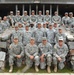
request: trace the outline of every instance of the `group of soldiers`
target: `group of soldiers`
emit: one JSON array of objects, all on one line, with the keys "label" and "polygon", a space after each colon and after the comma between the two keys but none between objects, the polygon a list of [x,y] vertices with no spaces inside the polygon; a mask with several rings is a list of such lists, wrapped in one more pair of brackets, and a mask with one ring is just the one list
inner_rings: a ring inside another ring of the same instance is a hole
[{"label": "group of soldiers", "polygon": [[46,69],[47,67],[47,72],[49,73],[51,72],[51,68],[50,68],[53,62],[54,72],[57,72],[58,68],[61,69],[63,69],[65,65],[64,62],[66,61],[66,57],[69,51],[67,44],[66,46],[67,41],[66,40],[66,36],[63,31],[62,27],[64,26],[69,27],[73,26],[74,22],[74,19],[72,11],[71,13],[70,11],[69,16],[67,12],[66,12],[64,17],[62,18],[59,16],[57,11],[55,11],[55,15],[51,17],[50,13],[49,15],[49,10],[46,10],[46,15],[42,15],[42,10],[41,12],[40,10],[38,15],[35,15],[35,11],[33,10],[32,9],[32,13],[29,17],[29,15],[27,15],[27,11],[24,11],[24,12],[23,16],[20,15],[20,11],[17,11],[17,13],[14,17],[13,12],[14,11],[10,11],[10,15],[6,16],[5,15],[2,22],[1,17],[0,20],[0,33],[1,33],[6,29],[8,28],[8,30],[11,26],[14,27],[14,31],[13,31],[8,39],[10,44],[8,48],[9,60],[9,65],[10,67],[9,72],[12,72],[13,70],[14,61],[16,61],[16,63],[17,67],[21,67],[24,62],[27,65],[23,68],[22,72],[26,72],[29,68],[33,66],[34,63],[36,72],[39,72],[39,67],[40,65],[40,69]]}]

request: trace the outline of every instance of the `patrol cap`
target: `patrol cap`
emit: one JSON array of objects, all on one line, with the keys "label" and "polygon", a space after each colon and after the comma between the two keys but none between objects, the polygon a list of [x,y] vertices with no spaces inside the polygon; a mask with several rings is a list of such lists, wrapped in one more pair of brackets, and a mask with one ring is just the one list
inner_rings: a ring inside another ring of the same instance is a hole
[{"label": "patrol cap", "polygon": [[29,27],[29,23],[28,23],[24,26]]},{"label": "patrol cap", "polygon": [[54,22],[54,24],[57,24],[57,22]]},{"label": "patrol cap", "polygon": [[17,24],[16,22],[15,27],[18,27],[18,23]]},{"label": "patrol cap", "polygon": [[41,24],[41,22],[38,22],[37,25]]},{"label": "patrol cap", "polygon": [[18,25],[22,25],[22,23],[20,22],[18,22]]},{"label": "patrol cap", "polygon": [[63,41],[63,37],[59,37],[59,41]]},{"label": "patrol cap", "polygon": [[49,23],[49,26],[53,26],[53,24],[51,23]]},{"label": "patrol cap", "polygon": [[14,36],[14,39],[18,39],[18,36]]},{"label": "patrol cap", "polygon": [[32,23],[31,21],[30,25],[34,25],[33,21]]},{"label": "patrol cap", "polygon": [[30,40],[35,40],[34,36],[33,38],[32,36]]},{"label": "patrol cap", "polygon": [[24,11],[24,13],[27,13],[27,11]]},{"label": "patrol cap", "polygon": [[59,27],[58,30],[62,30],[62,27]]},{"label": "patrol cap", "polygon": [[41,10],[38,12],[43,12]]},{"label": "patrol cap", "polygon": [[42,40],[47,40],[47,38],[46,37],[42,37]]},{"label": "patrol cap", "polygon": [[17,13],[21,12],[19,11],[18,9]]},{"label": "patrol cap", "polygon": [[47,24],[45,23],[47,22],[43,22],[43,25]]},{"label": "patrol cap", "polygon": [[68,13],[71,15],[74,13],[72,12]]},{"label": "patrol cap", "polygon": [[49,13],[49,10],[47,10],[45,11]]},{"label": "patrol cap", "polygon": [[11,14],[13,14],[13,11],[10,11]]},{"label": "patrol cap", "polygon": [[68,12],[65,12],[65,14],[68,14]]},{"label": "patrol cap", "polygon": [[33,9],[32,12],[35,12]]}]

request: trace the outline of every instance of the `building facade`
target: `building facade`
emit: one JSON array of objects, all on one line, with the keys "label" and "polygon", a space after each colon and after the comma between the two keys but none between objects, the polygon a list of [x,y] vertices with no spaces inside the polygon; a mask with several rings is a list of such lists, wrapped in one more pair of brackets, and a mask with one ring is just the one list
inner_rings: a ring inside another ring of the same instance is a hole
[{"label": "building facade", "polygon": [[14,14],[16,14],[16,11],[19,10],[20,10],[21,14],[22,15],[25,9],[26,11],[27,9],[29,16],[31,14],[31,10],[35,10],[35,13],[38,14],[38,11],[41,10],[44,16],[46,10],[49,10],[51,15],[54,15],[54,11],[58,11],[59,15],[62,16],[63,16],[65,12],[74,12],[74,0],[0,0],[0,16],[2,16],[2,17],[9,14],[10,11],[14,11]]}]

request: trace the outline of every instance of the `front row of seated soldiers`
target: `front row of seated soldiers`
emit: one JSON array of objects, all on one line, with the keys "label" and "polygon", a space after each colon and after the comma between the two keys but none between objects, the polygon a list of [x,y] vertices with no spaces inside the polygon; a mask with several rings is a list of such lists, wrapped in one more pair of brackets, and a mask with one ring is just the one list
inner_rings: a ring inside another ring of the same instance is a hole
[{"label": "front row of seated soldiers", "polygon": [[68,48],[66,44],[64,42],[62,37],[59,38],[58,43],[55,44],[54,49],[53,49],[51,44],[48,42],[47,43],[47,38],[45,37],[42,38],[42,42],[37,46],[35,42],[35,38],[33,37],[30,38],[30,42],[25,46],[25,49],[24,47],[20,42],[19,44],[18,38],[19,37],[15,36],[12,44],[10,45],[9,50],[9,62],[10,68],[9,72],[12,72],[13,70],[14,61],[16,61],[17,66],[20,67],[22,66],[22,59],[24,58],[21,58],[25,55],[26,58],[25,63],[26,61],[26,65],[22,70],[22,72],[25,72],[32,67],[32,66],[34,62],[36,72],[39,72],[39,64],[41,69],[45,69],[47,66],[47,72],[50,73],[51,72],[51,68],[49,67],[51,67],[51,63],[53,63],[54,67],[54,72],[57,72],[58,68],[61,69],[65,68],[64,67],[65,58],[68,52]]}]

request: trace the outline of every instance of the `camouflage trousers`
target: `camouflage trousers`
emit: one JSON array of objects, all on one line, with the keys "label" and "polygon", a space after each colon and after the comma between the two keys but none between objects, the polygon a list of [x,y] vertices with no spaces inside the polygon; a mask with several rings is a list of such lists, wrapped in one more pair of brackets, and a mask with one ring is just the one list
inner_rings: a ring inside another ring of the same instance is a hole
[{"label": "camouflage trousers", "polygon": [[40,67],[41,69],[45,69],[47,64],[48,67],[49,66],[51,66],[52,58],[53,57],[49,54],[47,54],[44,58],[44,62],[40,62]]},{"label": "camouflage trousers", "polygon": [[63,69],[65,65],[64,66],[65,58],[66,57],[61,57],[62,59],[63,60],[59,62],[56,57],[53,56],[53,63],[54,65],[58,65],[59,70],[60,69]]}]

